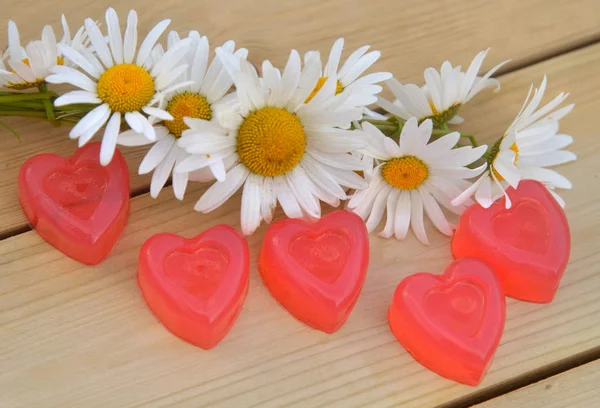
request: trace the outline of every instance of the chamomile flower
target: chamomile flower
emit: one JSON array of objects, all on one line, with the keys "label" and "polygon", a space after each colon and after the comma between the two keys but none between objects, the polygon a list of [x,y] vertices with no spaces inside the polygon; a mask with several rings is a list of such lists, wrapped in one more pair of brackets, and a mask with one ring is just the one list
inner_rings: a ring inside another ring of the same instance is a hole
[{"label": "chamomile flower", "polygon": [[436,228],[445,235],[452,236],[452,227],[441,209],[440,204],[452,212],[459,214],[464,210],[464,206],[453,206],[449,201],[470,184],[466,179],[479,175],[485,169],[485,165],[473,169],[466,167],[480,158],[486,150],[486,145],[475,148],[468,146],[455,148],[461,135],[457,132],[447,134],[430,143],[433,122],[428,118],[419,125],[417,119],[413,117],[406,122],[401,133],[399,143],[386,136],[370,123],[363,122],[363,129],[370,137],[370,143],[364,153],[375,158],[378,162],[369,181],[368,188],[356,192],[348,202],[348,208],[366,220],[367,229],[371,231],[375,230],[386,213],[386,225],[379,235],[386,238],[394,236],[400,240],[405,238],[410,225],[418,240],[425,244],[429,243],[424,225],[424,213],[429,217]]},{"label": "chamomile flower", "polygon": [[184,119],[189,128],[178,142],[189,153],[234,162],[224,181],[215,183],[204,193],[195,206],[196,211],[207,213],[219,207],[243,186],[241,209],[241,227],[245,235],[252,234],[263,220],[270,222],[278,201],[289,218],[305,217],[320,218],[320,200],[336,206],[347,197],[344,187],[357,189],[367,186],[365,180],[353,171],[361,168],[361,160],[349,153],[365,146],[364,133],[338,128],[344,124],[361,118],[361,108],[344,108],[344,98],[334,98],[337,81],[336,75],[331,75],[312,99],[305,103],[320,78],[320,63],[315,60],[309,61],[303,68],[297,51],[292,51],[282,74],[267,61],[262,64],[263,78],[259,77],[250,63],[221,48],[216,49],[217,54],[232,77],[236,87],[235,103],[230,104],[230,110],[221,114],[219,120],[226,132],[204,119]]},{"label": "chamomile flower", "polygon": [[394,103],[382,98],[378,98],[377,104],[384,109],[393,114],[406,120],[411,117],[417,117],[420,122],[428,118],[432,119],[436,126],[462,123],[463,119],[457,115],[462,105],[467,102],[484,89],[495,86],[497,91],[500,85],[497,79],[489,78],[508,61],[503,62],[495,66],[482,77],[477,76],[483,62],[489,50],[479,52],[473,60],[466,72],[461,71],[461,66],[453,67],[448,60],[442,64],[440,72],[431,67],[426,69],[424,73],[426,84],[422,87],[412,84],[403,84],[394,78],[385,82],[397,99]]},{"label": "chamomile flower", "polygon": [[55,106],[62,106],[76,103],[99,104],[76,124],[68,135],[72,138],[78,138],[79,146],[83,146],[106,124],[100,154],[101,165],[107,165],[112,159],[120,131],[122,116],[132,129],[143,134],[150,141],[156,141],[156,131],[149,120],[148,116],[164,120],[172,120],[173,116],[165,110],[156,107],[162,93],[167,93],[172,90],[173,84],[188,67],[179,63],[188,50],[191,39],[182,40],[172,47],[158,60],[151,58],[151,53],[158,39],[167,27],[171,20],[163,20],[155,26],[137,49],[137,15],[135,11],[130,11],[124,36],[122,36],[117,15],[113,8],[109,8],[106,13],[106,21],[108,33],[108,44],[96,23],[89,18],[85,20],[85,29],[95,53],[85,50],[81,52],[68,45],[59,45],[59,48],[82,72],[70,67],[56,65],[52,70],[53,74],[45,79],[51,83],[68,83],[81,89],[64,94],[55,100]]},{"label": "chamomile flower", "polygon": [[576,160],[576,154],[562,149],[573,142],[572,136],[558,133],[560,120],[573,109],[574,103],[557,109],[569,95],[561,93],[546,105],[538,109],[547,87],[547,81],[545,76],[539,89],[535,89],[532,97],[532,86],[519,113],[507,130],[505,134],[492,148],[488,156],[489,169],[472,186],[456,198],[453,203],[457,204],[474,194],[477,201],[486,208],[503,195],[506,197],[506,207],[510,208],[511,202],[504,190],[509,185],[516,188],[521,179],[532,179],[542,182],[564,208],[565,202],[553,190],[557,188],[571,189],[572,185],[566,178],[555,171],[545,168]]},{"label": "chamomile flower", "polygon": [[[55,34],[51,26],[47,25],[43,28],[41,39],[29,42],[25,47],[21,46],[19,32],[17,26],[12,20],[8,22],[8,49],[0,61],[0,86],[18,90],[38,87],[44,84],[52,68],[57,65],[63,65],[68,62],[57,48],[57,42]],[[83,32],[83,28],[79,30],[73,39],[71,39],[69,28],[64,14],[61,19],[64,33],[61,43],[73,46],[77,49],[85,48],[85,36]]]},{"label": "chamomile flower", "polygon": [[[324,69],[320,73],[320,77],[316,87],[306,100],[312,99],[330,76],[334,76],[338,79],[336,85],[336,94],[343,92],[349,92],[351,95],[347,98],[346,103],[352,107],[364,107],[374,103],[378,100],[375,95],[381,92],[383,88],[378,83],[391,78],[393,74],[386,72],[378,72],[369,74],[362,77],[360,76],[368,69],[380,58],[381,53],[378,51],[367,52],[371,46],[366,45],[354,51],[342,65],[340,69],[339,66],[344,43],[344,38],[339,38],[333,45],[327,62]],[[305,54],[305,63],[313,59],[317,60],[321,66],[320,54],[316,51],[311,51]]]},{"label": "chamomile flower", "polygon": [[[188,34],[192,44],[183,61],[188,67],[180,78],[188,84],[166,95],[161,99],[160,107],[172,115],[173,120],[166,120],[154,125],[157,141],[148,152],[139,166],[139,174],[153,172],[150,190],[151,197],[156,197],[164,186],[174,167],[179,166],[183,171],[173,172],[173,188],[175,196],[179,199],[183,198],[191,171],[192,179],[207,181],[215,177],[220,181],[225,180],[225,167],[222,160],[212,160],[205,157],[195,157],[189,154],[176,143],[188,126],[184,123],[184,118],[193,118],[208,121],[216,128],[221,128],[217,119],[220,105],[225,101],[225,96],[233,84],[231,77],[224,68],[219,58],[209,59],[209,42],[205,36],[201,37],[197,31],[193,31]],[[133,130],[122,132],[118,140],[118,144],[132,146],[144,145],[152,143],[144,135]],[[172,30],[168,37],[168,49],[176,46],[180,41],[178,34]],[[229,41],[221,47],[229,52],[234,52],[235,45],[234,41]],[[244,59],[247,55],[247,50],[243,48],[235,52],[236,57]],[[160,59],[165,52],[157,46],[153,57]]]}]

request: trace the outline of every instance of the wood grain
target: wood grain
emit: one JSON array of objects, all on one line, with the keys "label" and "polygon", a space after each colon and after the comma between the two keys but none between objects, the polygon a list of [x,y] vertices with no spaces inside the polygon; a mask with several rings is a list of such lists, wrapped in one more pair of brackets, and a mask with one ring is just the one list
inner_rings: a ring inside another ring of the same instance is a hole
[{"label": "wood grain", "polygon": [[597,406],[600,399],[600,361],[595,361],[581,366],[518,390],[478,405],[477,408],[496,408],[509,407],[532,408],[542,407],[549,408],[587,408]]},{"label": "wood grain", "polygon": [[[239,228],[239,196],[208,216],[193,212],[192,207],[203,188],[195,185],[181,204],[165,193],[155,201],[145,194],[132,200],[131,220],[111,256],[100,267],[84,267],[54,250],[32,231],[0,241],[0,406],[21,407],[75,406],[214,407],[254,406],[343,407],[386,406],[429,407],[482,391],[600,345],[600,329],[596,317],[600,312],[600,275],[596,272],[600,257],[597,248],[600,214],[598,180],[600,173],[600,135],[592,119],[600,109],[600,45],[592,46],[501,77],[503,88],[497,95],[480,96],[462,112],[467,121],[462,127],[489,141],[501,135],[519,109],[531,81],[539,82],[545,72],[550,77],[549,97],[563,90],[571,91],[571,101],[578,103],[575,109],[561,124],[563,130],[576,138],[573,148],[580,160],[559,169],[574,182],[575,190],[564,193],[572,235],[572,258],[553,304],[539,305],[509,300],[505,332],[490,372],[478,388],[459,385],[441,378],[417,364],[395,340],[387,327],[386,310],[396,284],[404,277],[419,271],[441,272],[450,261],[449,239],[437,233],[428,224],[431,246],[422,246],[411,235],[404,243],[371,236],[372,262],[363,292],[347,324],[338,332],[330,336],[310,329],[295,321],[272,299],[253,266],[249,294],[237,324],[221,344],[208,353],[184,343],[168,333],[150,313],[140,295],[135,280],[137,256],[141,244],[154,233],[171,231],[190,237],[211,226],[224,222]],[[248,239],[254,266],[265,226]]]},{"label": "wood grain", "polygon": [[[368,43],[383,53],[376,69],[392,71],[399,80],[422,82],[423,70],[429,66],[438,66],[446,59],[451,59],[453,63],[467,65],[478,51],[490,47],[494,48],[484,65],[486,69],[506,59],[513,59],[506,69],[519,67],[548,56],[589,42],[600,37],[600,3],[596,0],[506,0],[501,2],[485,0],[450,0],[439,2],[375,0],[368,2],[362,0],[230,1],[225,2],[168,0],[159,2],[133,0],[116,7],[123,24],[128,8],[138,9],[140,34],[165,17],[172,18],[171,28],[183,33],[195,29],[208,36],[214,46],[230,39],[250,49],[249,59],[259,65],[263,59],[271,59],[277,66],[284,63],[291,47],[303,52],[316,48],[327,55],[335,38],[345,37],[348,50]],[[6,236],[27,226],[17,202],[16,178],[20,167],[27,158],[36,153],[49,152],[70,156],[77,145],[67,137],[68,129],[18,119],[7,122],[21,133],[24,143],[20,145],[9,132],[0,129],[0,219],[0,236]],[[103,21],[108,1],[82,0],[76,3],[59,0],[44,1],[42,7],[36,0],[2,1],[3,16],[17,21],[23,41],[38,38],[43,24],[51,24],[58,29],[61,13],[65,13],[73,31],[88,17]],[[132,175],[132,185],[137,189],[148,188],[149,176],[136,176],[137,168],[146,148],[137,148],[127,153]],[[6,23],[0,24],[0,38],[6,39]]]}]

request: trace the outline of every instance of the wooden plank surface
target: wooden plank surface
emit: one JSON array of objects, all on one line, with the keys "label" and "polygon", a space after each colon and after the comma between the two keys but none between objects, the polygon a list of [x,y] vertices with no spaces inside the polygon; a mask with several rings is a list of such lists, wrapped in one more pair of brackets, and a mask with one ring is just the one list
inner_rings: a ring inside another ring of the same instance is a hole
[{"label": "wooden plank surface", "polygon": [[600,402],[600,361],[595,361],[573,369],[502,396],[478,405],[477,408],[502,408],[506,407],[533,408],[543,407],[548,408],[590,408],[598,406]]},{"label": "wooden plank surface", "polygon": [[[105,0],[82,0],[76,3],[60,0],[45,1],[42,7],[34,0],[2,1],[3,18],[13,18],[19,25],[22,40],[27,40],[39,37],[43,23],[59,28],[60,13],[66,13],[73,32],[86,16],[103,21],[106,7],[113,4],[120,13],[122,23],[129,8],[138,9],[141,33],[163,18],[172,18],[172,27],[182,33],[194,28],[208,36],[214,46],[232,38],[250,50],[249,59],[258,64],[265,58],[282,65],[292,47],[302,52],[317,48],[327,54],[334,40],[345,36],[348,48],[369,44],[382,51],[383,56],[376,68],[394,73],[401,81],[421,81],[424,68],[432,65],[436,66],[449,57],[453,63],[467,65],[478,51],[491,46],[493,50],[485,64],[486,69],[505,59],[513,59],[506,69],[514,68],[600,37],[600,2],[596,0],[506,0],[501,2],[485,0],[447,0],[441,5],[436,2],[375,0],[368,2],[360,0],[304,0],[288,1],[264,0],[253,2],[239,0],[222,2],[169,0],[158,2],[133,0],[119,6]],[[6,130],[0,132],[0,237],[26,228],[26,222],[18,206],[15,180],[21,165],[31,155],[42,152],[71,155],[77,144],[67,138],[68,129],[18,119],[7,122],[21,132],[24,143],[20,145]],[[138,190],[148,187],[150,176],[137,176],[137,168],[147,148],[127,149],[133,189]],[[0,38],[6,39],[6,23],[0,23]]]},{"label": "wooden plank surface", "polygon": [[[575,190],[563,194],[572,231],[573,247],[569,266],[553,304],[539,305],[508,300],[506,329],[490,372],[478,389],[459,385],[441,378],[419,366],[395,340],[387,327],[386,310],[396,284],[405,276],[422,270],[440,272],[450,261],[449,239],[428,228],[432,245],[425,248],[412,237],[401,243],[371,236],[372,261],[362,294],[346,326],[331,336],[310,329],[295,321],[271,298],[253,265],[249,295],[234,329],[218,347],[208,352],[193,347],[168,334],[147,309],[136,286],[135,276],[138,250],[151,234],[168,231],[190,237],[215,224],[227,223],[239,228],[239,199],[235,198],[209,216],[192,212],[192,205],[203,189],[195,186],[181,204],[166,193],[154,201],[146,194],[133,199],[130,221],[113,254],[101,265],[92,269],[70,260],[47,245],[33,231],[0,241],[0,407],[73,406],[216,407],[245,406],[338,406],[342,407],[389,406],[426,407],[436,405],[498,385],[529,372],[600,346],[600,329],[596,317],[600,312],[600,275],[596,272],[600,257],[597,248],[600,214],[598,180],[600,173],[600,135],[593,119],[600,109],[600,45],[594,45],[501,77],[504,90],[493,96],[483,96],[463,111],[466,122],[463,128],[488,141],[500,136],[519,108],[531,82],[539,82],[544,72],[550,76],[549,92],[572,91],[570,100],[578,106],[561,124],[563,130],[576,138],[573,148],[580,160],[559,169],[574,182]],[[249,240],[254,265],[265,229],[263,225]]]}]

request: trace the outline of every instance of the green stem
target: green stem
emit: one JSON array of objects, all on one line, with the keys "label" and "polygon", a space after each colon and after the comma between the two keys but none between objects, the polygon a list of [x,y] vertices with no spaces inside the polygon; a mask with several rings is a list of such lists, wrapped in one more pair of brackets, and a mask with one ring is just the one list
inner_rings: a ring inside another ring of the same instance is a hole
[{"label": "green stem", "polygon": [[11,127],[4,123],[5,122],[0,121],[0,125],[15,135],[15,136],[19,142],[20,143],[22,143],[22,141],[18,132],[17,132]]},{"label": "green stem", "polygon": [[56,94],[52,92],[47,92],[47,86],[46,90],[42,91],[42,88],[46,86],[41,84],[39,93],[21,93],[17,94],[7,93],[0,93],[0,104],[5,104],[15,102],[27,101],[42,100],[50,100],[56,96]]},{"label": "green stem", "polygon": [[54,108],[56,112],[61,111],[83,111],[88,112],[92,110],[94,108],[98,106],[98,104],[68,104],[70,105],[65,105],[58,107]]},{"label": "green stem", "polygon": [[[0,109],[0,116],[5,116],[26,117],[38,120],[49,122],[49,120],[45,112],[39,111],[30,111],[24,110],[26,111],[8,110]],[[76,121],[65,119],[55,119],[54,121],[56,124],[73,126],[78,122]]]},{"label": "green stem", "polygon": [[20,102],[11,102],[6,104],[6,105],[1,102],[0,103],[0,109],[7,109],[14,108],[23,109],[45,110],[45,108],[44,104],[40,101],[24,101]]},{"label": "green stem", "polygon": [[471,144],[474,148],[478,147],[479,145],[475,138],[472,134],[462,133],[461,132],[461,137],[467,138],[470,140]]},{"label": "green stem", "polygon": [[5,109],[2,107],[0,107],[0,116],[11,116],[34,117],[38,117],[47,119],[47,116],[45,112],[32,111],[28,110],[15,110]]},{"label": "green stem", "polygon": [[440,124],[440,130],[443,130],[448,131],[448,125],[445,121],[444,123]]},{"label": "green stem", "polygon": [[[54,107],[54,106],[52,101],[48,99],[44,99],[43,102],[46,113],[48,119],[53,125],[57,126],[59,125],[54,122],[56,118],[55,116]],[[47,85],[44,83],[38,87],[39,91],[42,93],[46,94],[48,90]]]}]

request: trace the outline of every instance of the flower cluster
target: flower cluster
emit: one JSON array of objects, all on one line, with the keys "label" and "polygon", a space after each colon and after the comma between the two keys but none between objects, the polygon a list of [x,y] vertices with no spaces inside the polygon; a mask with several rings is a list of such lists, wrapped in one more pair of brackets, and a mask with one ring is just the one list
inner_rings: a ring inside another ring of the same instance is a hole
[{"label": "flower cluster", "polygon": [[[453,227],[445,214],[460,214],[474,199],[486,208],[503,195],[511,206],[504,190],[524,179],[541,180],[564,206],[554,189],[572,187],[568,180],[548,167],[574,160],[576,155],[563,149],[572,142],[572,137],[559,133],[559,121],[574,105],[560,107],[567,95],[562,94],[540,108],[547,84],[545,77],[539,88],[529,94],[519,114],[493,146],[478,145],[473,136],[448,129],[465,121],[458,115],[463,105],[487,88],[499,89],[499,82],[491,77],[504,63],[499,64],[482,76],[478,74],[489,50],[478,53],[466,71],[445,61],[439,71],[428,67],[424,73],[425,85],[403,84],[386,72],[367,73],[381,56],[366,45],[354,51],[342,62],[344,39],[336,40],[324,66],[319,51],[308,51],[303,57],[293,49],[283,70],[264,60],[258,70],[247,60],[249,51],[229,41],[211,50],[208,38],[193,30],[183,38],[175,31],[167,32],[170,20],[159,21],[138,44],[137,13],[130,11],[123,31],[116,11],[108,8],[103,25],[88,17],[73,38],[63,15],[63,38],[58,42],[51,27],[44,27],[41,40],[21,46],[16,24],[9,22],[8,48],[0,62],[0,85],[11,90],[0,97],[3,115],[14,113],[46,119],[54,123],[73,125],[68,135],[82,146],[102,132],[100,163],[106,166],[112,159],[116,146],[150,146],[139,168],[139,174],[152,173],[150,194],[155,198],[170,178],[176,198],[183,199],[189,181],[214,181],[193,207],[204,214],[216,209],[241,189],[241,224],[244,234],[252,234],[263,221],[270,222],[278,203],[288,217],[320,218],[322,201],[335,207],[347,199],[347,207],[364,218],[369,231],[375,230],[385,216],[385,225],[379,235],[404,239],[410,227],[421,242],[428,243],[424,220],[425,213],[439,232],[451,236]],[[69,84],[76,89],[60,95],[48,90],[48,84]],[[378,96],[382,90],[384,82],[396,99],[391,101]],[[39,93],[16,93],[27,88],[37,88]]]}]

